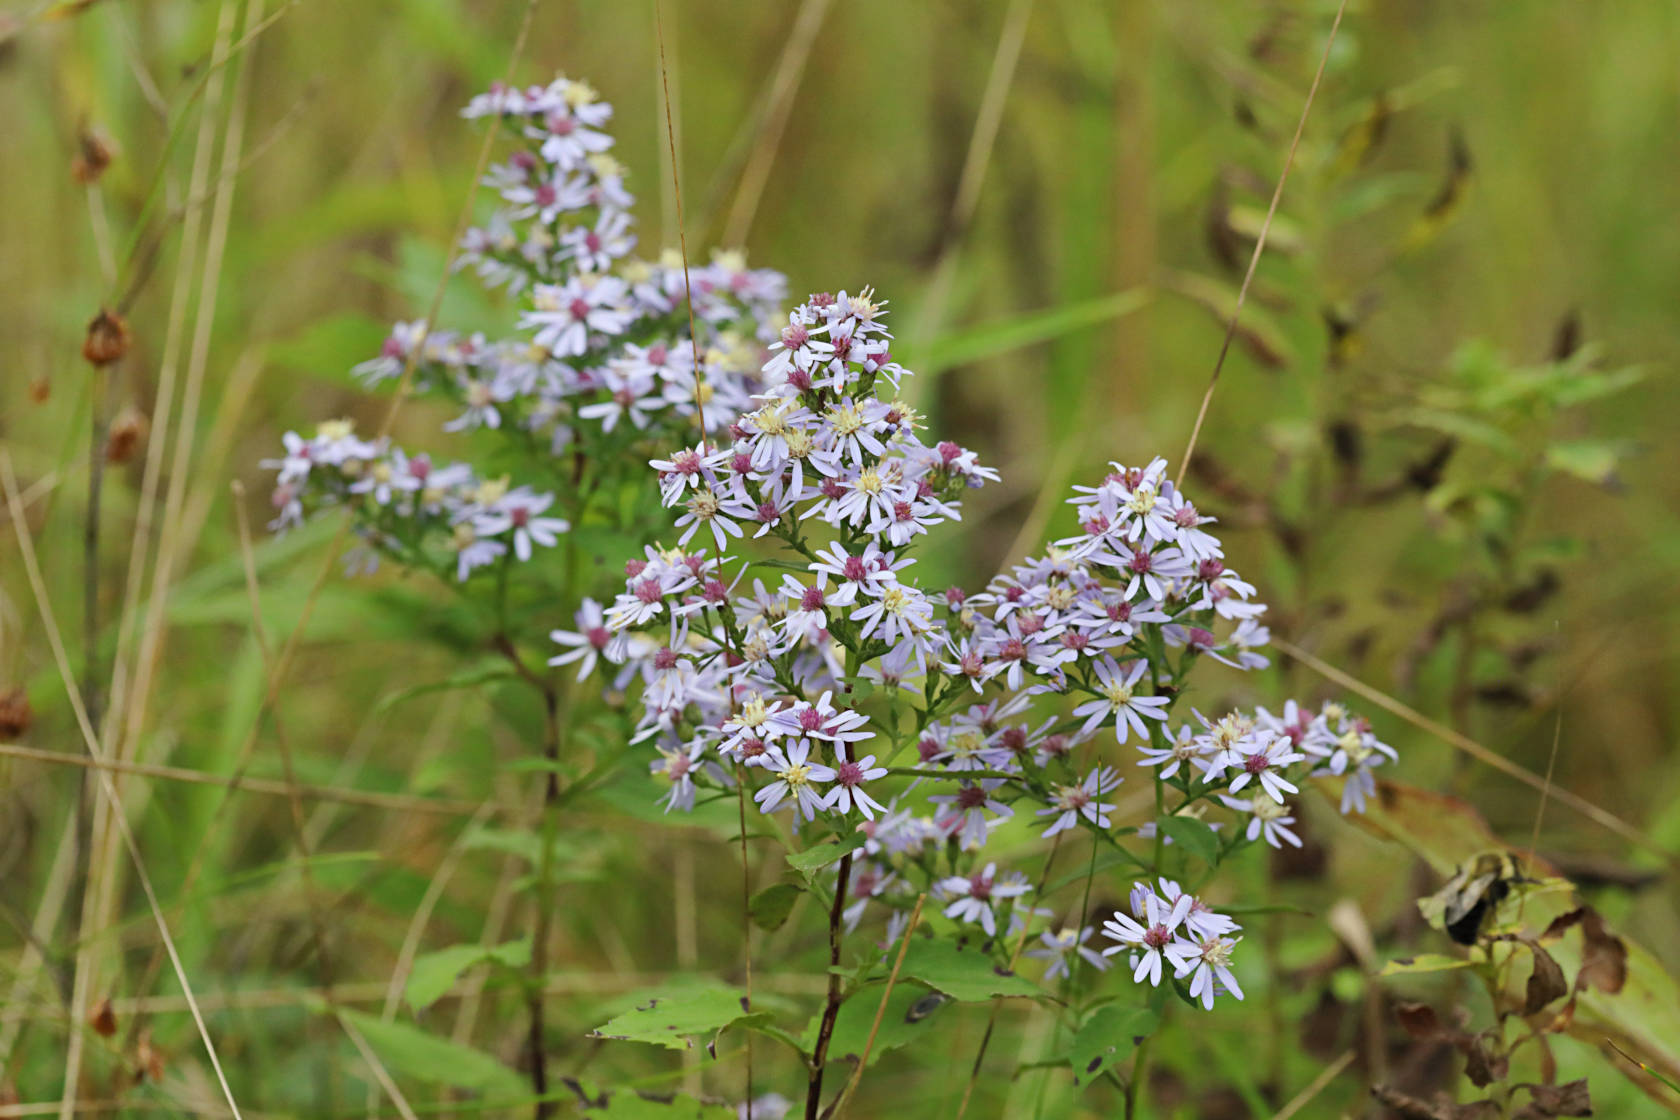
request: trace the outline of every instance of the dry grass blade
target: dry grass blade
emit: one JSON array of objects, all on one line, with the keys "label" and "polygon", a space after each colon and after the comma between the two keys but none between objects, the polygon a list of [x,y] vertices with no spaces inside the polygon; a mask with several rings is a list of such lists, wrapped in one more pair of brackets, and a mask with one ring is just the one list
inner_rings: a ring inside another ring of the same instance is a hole
[{"label": "dry grass blade", "polygon": [[832,1111],[832,1115],[837,1118],[842,1114],[852,1095],[860,1082],[885,1014],[886,1009],[909,946],[911,938],[917,928],[927,895],[925,891],[918,896],[905,929],[901,937],[899,949],[878,1006],[859,1061]]},{"label": "dry grass blade", "polygon": [[1185,451],[1181,459],[1176,484],[1181,488],[1224,364],[1237,331],[1239,318],[1262,253],[1309,115],[1314,102],[1341,22],[1347,6],[1347,0],[1340,0],[1325,43],[1324,51],[1306,98],[1299,120],[1257,239],[1208,385],[1199,407]]},{"label": "dry grass blade", "polygon": [[1289,1120],[1296,1115],[1305,1107],[1354,1061],[1357,1053],[1353,1050],[1348,1050],[1328,1066],[1307,1086],[1287,1103],[1274,1115],[1273,1120]]},{"label": "dry grass blade", "polygon": [[964,161],[942,243],[916,333],[922,343],[929,341],[939,329],[955,270],[956,251],[975,214],[1023,43],[1033,5],[1032,0],[1012,0],[1004,21]]},{"label": "dry grass blade", "polygon": [[[80,696],[34,550],[33,539],[23,514],[10,455],[0,449],[0,477],[28,579],[64,687],[89,753],[99,759],[104,754]],[[112,820],[129,855],[200,1036],[224,1097],[237,1120],[241,1115],[172,936],[143,859],[109,774],[98,768],[99,785],[108,802]],[[73,1103],[75,1081],[66,1085],[65,1100]],[[79,1029],[71,1038],[80,1038]]]},{"label": "dry grass blade", "polygon": [[[293,788],[280,781],[236,775],[226,776],[188,768],[100,759],[14,744],[0,743],[0,756],[54,765],[63,765],[155,779],[210,786],[268,796],[289,796]],[[433,815],[470,816],[479,810],[478,802],[300,784],[294,788],[300,795],[310,800]]]},{"label": "dry grass blade", "polygon": [[788,36],[774,76],[760,134],[748,163],[743,172],[737,194],[725,224],[723,241],[726,246],[743,246],[750,230],[793,105],[794,97],[804,72],[813,45],[832,0],[804,0]]},{"label": "dry grass blade", "polygon": [[371,1070],[381,1086],[405,1120],[419,1120],[416,1114],[386,1068],[358,1030],[343,1014],[337,1014],[336,1018]]},{"label": "dry grass blade", "polygon": [[1327,679],[1463,752],[1471,757],[1544,793],[1549,789],[1549,796],[1619,836],[1665,859],[1671,866],[1680,867],[1680,859],[1622,819],[1568,790],[1552,788],[1549,781],[1464,735],[1427,717],[1399,700],[1357,679],[1286,640],[1274,637],[1272,643],[1276,649]]}]

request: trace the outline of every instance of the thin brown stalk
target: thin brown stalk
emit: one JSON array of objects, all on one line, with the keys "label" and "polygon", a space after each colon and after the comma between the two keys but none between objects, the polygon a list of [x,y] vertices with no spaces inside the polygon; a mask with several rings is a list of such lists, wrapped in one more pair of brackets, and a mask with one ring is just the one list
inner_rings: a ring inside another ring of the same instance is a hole
[{"label": "thin brown stalk", "polygon": [[901,970],[912,936],[917,928],[927,895],[924,891],[918,895],[907,924],[901,936],[899,950],[887,980],[859,1060],[830,1113],[837,1120],[843,1113],[861,1080],[884,1017],[889,1000]]},{"label": "thin brown stalk", "polygon": [[1277,649],[1326,679],[1350,691],[1477,760],[1540,791],[1550,790],[1550,797],[1626,840],[1660,856],[1673,867],[1680,867],[1680,859],[1625,821],[1569,790],[1552,787],[1547,780],[1464,735],[1425,716],[1396,698],[1357,679],[1286,640],[1274,636],[1272,644]]},{"label": "thin brown stalk", "polygon": [[806,1120],[818,1120],[827,1051],[841,1004],[841,978],[838,972],[841,953],[841,929],[843,912],[853,859],[853,853],[849,851],[841,857],[836,885],[828,922],[829,958],[827,993],[817,1041],[812,1053],[804,1115]]},{"label": "thin brown stalk", "polygon": [[[742,930],[745,1000],[744,1010],[750,1014],[753,999],[752,936],[753,924],[751,920],[750,905],[752,894],[750,867],[747,844],[746,811],[746,776],[744,763],[736,763],[736,780],[738,811],[739,851],[741,864]],[[754,1098],[753,1087],[753,1051],[751,1033],[747,1034],[745,1050],[746,1081],[744,1098],[749,1104]]]},{"label": "thin brown stalk", "polygon": [[[98,978],[99,962],[92,953],[93,934],[110,922],[115,907],[120,869],[115,823],[127,829],[119,784],[109,772],[93,771],[100,788],[109,792],[109,799],[97,802],[88,841],[88,855],[81,901],[78,935],[81,947],[77,955],[71,998],[72,1016],[85,1019]],[[205,99],[193,157],[192,179],[200,190],[209,176],[224,78],[223,66],[230,57],[236,4],[225,2],[219,6],[212,55],[212,69],[201,86]],[[191,228],[183,230],[183,250],[177,266],[168,334],[164,345],[170,368],[161,378],[171,378],[175,352],[179,345],[192,277],[197,265],[197,209],[190,214]],[[61,1120],[69,1120],[81,1070],[84,1036],[80,1031],[72,1032],[65,1054],[64,1100],[60,1112]],[[116,729],[123,725],[114,716],[117,705],[126,702],[113,680],[111,710],[99,725],[89,721],[98,741],[109,745],[111,758],[124,759],[128,738]],[[131,583],[138,578],[145,554],[143,548],[130,551]],[[147,494],[142,493],[142,518],[146,517]],[[160,162],[158,174],[163,175],[168,162]],[[93,750],[92,756],[104,758],[103,750]],[[162,438],[153,447],[161,455]],[[124,651],[119,639],[118,658]]]},{"label": "thin brown stalk", "polygon": [[[100,758],[104,752],[80,696],[35,553],[33,538],[18,502],[18,489],[9,453],[0,448],[0,483],[5,495],[27,575],[61,679],[89,754]],[[128,853],[194,1019],[199,1034],[226,1101],[237,1120],[241,1114],[229,1086],[217,1052],[193,993],[192,986],[171,934],[141,854],[110,775],[98,769],[101,789],[109,805],[111,818]],[[64,1100],[73,1103],[78,1078],[66,1084]],[[72,1042],[81,1037],[80,1029],[72,1032]],[[72,1110],[61,1105],[61,1114]],[[81,1008],[73,1007],[73,1014],[80,1014]]]},{"label": "thin brown stalk", "polygon": [[0,743],[0,756],[53,765],[68,766],[184,783],[219,787],[228,790],[271,796],[290,796],[293,791],[310,800],[368,807],[407,813],[458,816],[469,816],[478,810],[479,803],[461,799],[447,799],[304,784],[290,787],[285,782],[237,775],[225,776],[187,768],[100,759],[14,744]]},{"label": "thin brown stalk", "polygon": [[1329,31],[1322,56],[1310,87],[1264,220],[1262,224],[1206,390],[1203,397],[1184,453],[1181,458],[1176,484],[1181,488],[1224,364],[1236,332],[1241,311],[1244,305],[1312,107],[1314,102],[1341,22],[1347,6],[1347,0],[1340,0]]},{"label": "thin brown stalk", "polygon": [[654,0],[656,30],[671,174],[684,281],[684,291],[688,317],[695,382],[696,423],[699,430],[701,452],[705,450],[705,426],[701,386],[703,378],[703,366],[698,346],[691,287],[682,196],[678,166],[675,126],[672,110],[663,19],[663,7],[659,0]]}]

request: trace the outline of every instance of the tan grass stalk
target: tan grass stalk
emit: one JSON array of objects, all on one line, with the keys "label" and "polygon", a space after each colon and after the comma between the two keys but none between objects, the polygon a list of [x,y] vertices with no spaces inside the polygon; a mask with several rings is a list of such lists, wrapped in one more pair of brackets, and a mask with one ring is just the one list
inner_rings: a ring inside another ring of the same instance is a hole
[{"label": "tan grass stalk", "polygon": [[[18,502],[18,491],[10,455],[0,448],[0,478],[24,562],[26,574],[64,687],[87,749],[96,758],[104,753],[80,696],[34,550],[33,538]],[[240,1113],[194,995],[192,986],[173,940],[145,864],[110,775],[101,769],[95,771],[110,809],[110,817],[131,858],[140,883],[225,1099],[237,1119]],[[71,1043],[79,1062],[81,1031],[80,1026],[86,1007],[73,1005]],[[77,1078],[67,1078],[60,1114],[66,1120],[73,1109]]]}]

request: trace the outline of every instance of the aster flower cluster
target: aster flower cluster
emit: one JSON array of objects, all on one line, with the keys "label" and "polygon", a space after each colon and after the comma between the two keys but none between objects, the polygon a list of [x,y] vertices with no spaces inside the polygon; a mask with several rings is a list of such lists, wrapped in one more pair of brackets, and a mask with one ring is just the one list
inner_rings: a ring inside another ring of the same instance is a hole
[{"label": "aster flower cluster", "polygon": [[681,255],[669,250],[652,263],[631,257],[637,243],[624,170],[609,153],[614,138],[603,129],[613,112],[586,83],[563,78],[527,90],[496,87],[474,99],[463,112],[469,117],[498,116],[519,145],[507,160],[492,167],[485,182],[500,198],[487,224],[467,231],[456,260],[488,283],[522,297],[518,337],[502,340],[425,329],[424,323],[397,323],[379,355],[356,368],[370,384],[395,377],[412,361],[416,385],[454,400],[463,411],[445,426],[452,429],[509,428],[546,443],[553,453],[608,440],[619,452],[644,431],[659,446],[673,429],[694,428],[697,408],[707,431],[721,431],[752,403],[765,353],[786,294],[785,278],[773,271],[748,269],[741,253],[719,252],[707,264],[686,270]]},{"label": "aster flower cluster", "polygon": [[[934,525],[960,517],[960,493],[997,478],[968,449],[924,439],[919,416],[897,394],[907,371],[892,359],[883,306],[868,292],[814,296],[792,313],[766,364],[760,403],[717,440],[702,440],[650,461],[677,540],[627,563],[625,589],[609,604],[586,603],[573,630],[556,630],[557,663],[615,663],[614,690],[639,689],[641,711],[634,738],[653,747],[666,810],[693,808],[700,798],[749,797],[763,814],[790,812],[793,828],[864,840],[836,878],[850,929],[874,907],[887,913],[889,939],[918,891],[940,900],[944,917],[994,943],[1039,932],[1031,954],[1050,961],[1049,980],[1104,964],[1083,921],[1062,929],[1033,898],[1044,886],[987,854],[994,834],[1026,825],[1053,843],[1080,834],[1154,876],[1185,824],[1208,830],[1220,858],[1248,842],[1299,843],[1285,799],[1313,774],[1344,776],[1344,811],[1361,807],[1374,782],[1371,769],[1394,754],[1342,708],[1174,718],[1190,670],[1204,657],[1241,671],[1264,667],[1267,635],[1254,587],[1226,566],[1210,521],[1167,478],[1165,461],[1114,469],[1099,485],[1074,489],[1080,531],[980,590],[930,593],[917,582],[914,551]],[[1136,894],[1132,917],[1110,923],[1109,935],[1144,929],[1159,945],[1129,940],[1157,984],[1165,967],[1206,1007],[1217,989],[1241,996],[1228,968],[1235,924],[1175,891],[1169,904]],[[1123,768],[1146,767],[1157,790],[1155,814],[1119,814]],[[1211,814],[1236,814],[1239,826],[1220,836]]]},{"label": "aster flower cluster", "polygon": [[455,578],[465,582],[474,571],[500,560],[530,561],[538,549],[553,547],[570,526],[565,519],[548,515],[555,495],[535,492],[528,486],[510,487],[508,478],[483,479],[465,462],[436,467],[425,454],[409,455],[385,439],[370,441],[358,438],[348,420],[321,423],[313,439],[286,432],[283,458],[264,461],[263,466],[278,472],[273,501],[278,514],[270,527],[280,532],[329,507],[350,506],[359,512],[354,528],[366,545],[367,567],[376,563],[379,554],[392,555],[413,566],[454,572]]},{"label": "aster flower cluster", "polygon": [[1143,881],[1134,884],[1129,897],[1130,914],[1117,910],[1103,925],[1103,935],[1116,943],[1102,951],[1105,957],[1126,951],[1134,981],[1159,986],[1166,966],[1177,980],[1189,979],[1188,996],[1211,1011],[1217,993],[1228,993],[1240,1001],[1244,995],[1230,967],[1230,956],[1240,938],[1230,936],[1241,929],[1230,917],[1218,913],[1198,898],[1182,891],[1176,882],[1159,879],[1160,893]]},{"label": "aster flower cluster", "polygon": [[313,441],[288,432],[283,457],[265,464],[279,472],[274,496],[279,530],[326,506],[349,504],[370,553],[415,563],[435,552],[427,542],[440,533],[459,579],[502,558],[524,562],[573,526],[606,519],[637,522],[615,499],[635,464],[685,431],[724,432],[755,405],[785,296],[785,279],[773,271],[748,269],[739,253],[716,253],[709,264],[686,269],[679,254],[667,252],[656,262],[639,261],[624,170],[611,156],[610,107],[585,83],[562,78],[525,89],[496,87],[472,100],[463,115],[498,117],[517,144],[506,160],[492,167],[485,182],[499,199],[487,225],[468,231],[457,259],[488,284],[505,288],[518,301],[516,333],[500,340],[399,321],[378,353],[353,371],[370,385],[397,379],[408,369],[413,387],[456,406],[445,430],[493,432],[501,451],[522,457],[527,478],[551,488],[545,493],[483,480],[464,463],[433,471],[426,456],[362,443],[333,421]]}]

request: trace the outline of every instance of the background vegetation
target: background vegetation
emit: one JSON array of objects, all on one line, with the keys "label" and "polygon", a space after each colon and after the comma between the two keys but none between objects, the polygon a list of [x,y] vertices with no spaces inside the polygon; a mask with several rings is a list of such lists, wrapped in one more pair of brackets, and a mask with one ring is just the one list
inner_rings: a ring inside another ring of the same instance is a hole
[{"label": "background vegetation", "polygon": [[[456,109],[506,68],[525,5],[453,1],[257,4],[24,3],[0,15],[0,180],[0,433],[72,666],[81,672],[89,416],[143,415],[165,437],[155,506],[144,499],[148,442],[104,475],[96,692],[121,702],[114,751],[135,764],[268,778],[269,792],[118,774],[127,815],[241,1099],[253,1113],[365,1113],[368,1067],[317,1005],[324,974],[311,923],[324,927],[337,999],[403,1024],[415,1017],[398,999],[416,952],[481,938],[522,866],[468,824],[529,800],[513,703],[494,691],[422,690],[461,668],[435,591],[388,573],[371,589],[333,575],[312,608],[283,688],[267,698],[270,662],[305,615],[327,534],[262,543],[268,457],[282,431],[344,414],[376,423],[387,404],[360,393],[345,371],[376,350],[388,320],[421,314],[439,278],[481,138]],[[1351,3],[1200,444],[1196,489],[1223,520],[1228,551],[1274,604],[1273,632],[1536,773],[1569,792],[1606,808],[1666,857],[1551,802],[1539,822],[1538,851],[1580,882],[1617,929],[1680,969],[1680,908],[1668,874],[1680,845],[1680,757],[1674,749],[1680,453],[1667,433],[1680,401],[1673,384],[1680,19],[1670,4],[1408,4]],[[1058,497],[1109,461],[1181,455],[1335,4],[737,3],[668,3],[666,51],[689,244],[745,241],[752,262],[785,270],[795,291],[877,286],[937,424],[1003,470],[932,564],[970,588],[1063,526]],[[124,854],[61,843],[99,826],[98,798],[83,769],[14,753],[0,761],[0,1059],[11,1100],[57,1102],[71,1039],[84,1048],[82,1097],[131,1107],[213,1111],[218,1097]],[[1346,1051],[1353,1063],[1306,1113],[1360,1115],[1366,1084],[1400,1069],[1424,1088],[1450,1084],[1450,1068],[1387,1026],[1363,947],[1445,950],[1405,916],[1439,881],[1402,850],[1315,813],[1305,857],[1252,864],[1253,882],[1312,912],[1255,924],[1279,978],[1157,1051],[1155,1115],[1268,1116]],[[650,826],[641,788],[629,784],[575,808],[594,834],[571,855],[551,1030],[579,1037],[668,973],[738,968],[741,914],[727,830]],[[536,7],[519,77],[585,76],[611,101],[648,251],[677,236],[651,5],[554,0]],[[9,520],[0,569],[0,742],[79,757],[83,747]],[[1378,718],[1409,783],[1464,795],[1506,841],[1527,846],[1540,795],[1398,719]],[[986,1023],[982,1011],[890,1058],[864,1080],[855,1114],[945,1115]],[[696,1056],[579,1044],[569,1062],[590,1077],[739,1092]],[[518,1065],[523,1025],[494,989],[429,1011],[426,1025]],[[433,798],[426,806],[305,799],[316,907],[292,846],[281,743],[305,784]],[[89,318],[127,291],[132,348],[99,391],[79,353]],[[1587,1045],[1571,1044],[1602,1115],[1661,1114]],[[808,1004],[821,984],[817,945],[770,937],[758,950],[811,963],[778,996]],[[980,1115],[1024,1115],[1052,1074],[986,1087]],[[471,326],[505,314],[464,278],[448,289],[441,320]],[[260,627],[245,590],[235,505],[259,528]],[[996,1052],[1039,1054],[1042,1025],[1010,1011]],[[1047,1114],[1107,1114],[1100,1093],[1077,1098],[1056,1081]],[[435,445],[440,412],[413,404],[396,432]],[[72,174],[90,136],[113,156],[91,189]],[[1286,657],[1279,685],[1312,699],[1334,690]],[[239,29],[228,66],[209,66],[220,19]],[[163,1079],[127,1090],[126,1071],[151,1060]],[[1363,918],[1328,930],[1324,918],[1343,899]],[[85,1015],[109,997],[115,1034]]]}]

